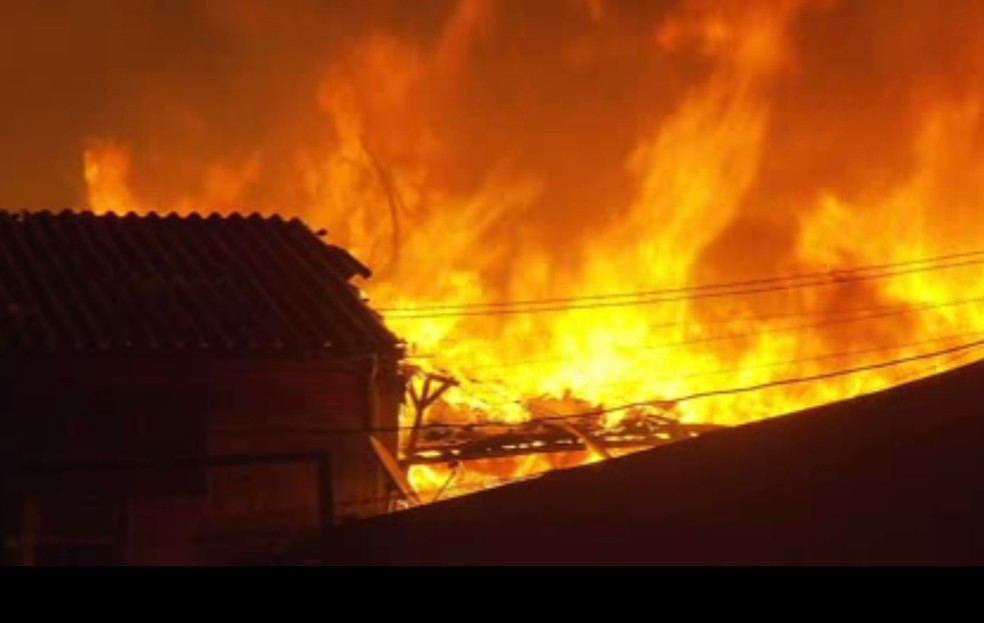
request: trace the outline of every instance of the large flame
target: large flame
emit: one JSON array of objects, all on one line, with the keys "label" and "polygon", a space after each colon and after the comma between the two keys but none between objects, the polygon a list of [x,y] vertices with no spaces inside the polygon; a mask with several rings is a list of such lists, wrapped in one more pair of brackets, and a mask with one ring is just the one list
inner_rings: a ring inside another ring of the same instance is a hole
[{"label": "large flame", "polygon": [[[842,88],[872,98],[860,80],[826,74],[843,65],[799,53],[835,19],[875,19],[838,3],[797,0],[665,3],[657,10],[630,9],[626,3],[586,0],[553,3],[525,13],[509,3],[464,0],[424,39],[393,27],[372,26],[334,51],[309,98],[319,111],[301,130],[284,131],[293,153],[289,165],[264,159],[260,151],[212,161],[197,155],[199,177],[181,193],[141,182],[167,166],[137,143],[143,167],[113,135],[91,143],[84,156],[90,206],[98,210],[231,210],[265,198],[264,208],[287,210],[322,225],[378,271],[368,290],[394,330],[409,341],[417,366],[450,372],[462,381],[430,414],[431,421],[524,421],[538,416],[529,401],[550,398],[561,412],[577,413],[577,405],[617,406],[822,374],[915,355],[978,339],[984,331],[984,274],[978,265],[738,296],[653,303],[637,296],[598,299],[605,295],[905,262],[984,248],[984,133],[980,71],[959,88],[921,73],[904,91],[906,110],[859,125],[839,98]],[[973,357],[973,351],[827,379],[676,404],[671,413],[687,422],[736,425],[870,392],[957,366]],[[586,454],[479,462],[456,468],[415,467],[410,477],[426,498],[593,460]],[[898,35],[876,48],[887,55],[909,43],[921,10],[900,11]],[[553,303],[519,311],[509,302],[545,300]],[[883,309],[904,311],[851,320],[851,314]],[[852,138],[846,145],[831,145],[838,133]],[[984,37],[968,35],[976,52]]]}]

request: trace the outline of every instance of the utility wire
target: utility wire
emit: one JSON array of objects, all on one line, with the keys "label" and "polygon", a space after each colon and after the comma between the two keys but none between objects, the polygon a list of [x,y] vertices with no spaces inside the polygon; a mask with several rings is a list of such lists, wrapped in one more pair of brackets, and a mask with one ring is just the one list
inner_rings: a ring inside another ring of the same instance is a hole
[{"label": "utility wire", "polygon": [[[670,376],[647,378],[650,382],[670,382],[714,377],[725,375],[736,375],[750,371],[782,368],[882,353],[907,350],[915,347],[954,341],[980,338],[984,338],[984,331],[964,333],[881,347],[831,353],[812,357],[791,359],[783,361],[772,361],[754,365],[690,373]],[[500,406],[523,405],[524,401],[521,398],[493,404],[487,406]],[[630,384],[614,381],[603,383],[594,383],[591,387],[607,387]]]},{"label": "utility wire", "polygon": [[[533,479],[558,470],[553,470],[534,472],[530,474],[511,478],[489,478],[480,482],[464,483],[448,486],[442,489],[443,493],[461,491],[475,492],[488,490],[509,484]],[[393,496],[380,496],[341,500],[335,503],[335,508],[357,508],[368,504],[389,503],[397,499],[404,499],[401,494],[395,492]],[[435,493],[433,489],[414,490],[418,494]],[[425,506],[440,500],[433,500],[424,504]]]},{"label": "utility wire", "polygon": [[[536,479],[553,472],[571,469],[570,467],[559,467],[548,470],[544,470],[507,478],[487,478],[479,482],[463,483],[446,487],[441,491],[445,493],[455,491],[465,491],[469,493],[475,493],[525,481]],[[389,503],[397,499],[403,499],[400,493],[393,496],[382,496],[354,499],[346,499],[335,504],[336,508],[352,508],[375,503]],[[433,489],[414,490],[418,494],[435,493]],[[435,499],[422,505],[424,506],[440,501]]]},{"label": "utility wire", "polygon": [[[913,305],[884,305],[860,307],[829,311],[817,310],[771,314],[743,317],[723,318],[702,320],[697,323],[700,327],[755,323],[816,317],[821,317],[831,320],[839,318],[847,319],[860,314],[859,320],[870,318],[881,318],[881,315],[866,315],[878,312],[896,312],[900,314],[914,313],[925,310],[937,310],[973,304],[984,304],[984,297],[967,299],[960,299],[943,303],[924,303]],[[670,322],[645,325],[649,329],[679,329],[687,325],[689,321]],[[427,354],[407,355],[404,359],[413,360],[432,360],[441,358],[438,354],[426,353]],[[486,341],[479,339],[458,341],[478,343]],[[539,363],[544,360],[531,360],[531,363]],[[815,324],[807,326],[812,329]]]},{"label": "utility wire", "polygon": [[[364,429],[320,429],[284,431],[284,434],[336,435],[361,435],[379,433],[395,433],[414,430],[466,430],[488,428],[507,428],[521,425],[558,420],[575,420],[606,415],[648,406],[686,403],[705,399],[750,393],[789,386],[810,383],[886,369],[960,353],[967,353],[984,347],[984,338],[947,348],[895,359],[813,375],[788,378],[747,386],[700,392],[673,398],[659,398],[596,409],[558,417],[540,418],[526,422],[514,422],[492,421],[471,424],[437,423],[417,427],[407,426],[383,427]],[[278,434],[278,431],[244,430],[224,430],[222,434]]]},{"label": "utility wire", "polygon": [[[551,418],[539,418],[533,422],[548,422],[554,420],[574,420],[589,417],[595,417],[658,404],[677,404],[718,397],[756,392],[770,389],[814,382],[885,369],[953,354],[975,350],[984,346],[984,340],[978,340],[945,349],[902,358],[834,371],[822,374],[784,379],[749,386],[701,392],[674,398],[658,399],[635,402]],[[487,422],[479,424],[432,424],[420,427],[420,429],[465,429],[515,426],[515,423],[501,422]],[[392,432],[412,427],[395,428]]]},{"label": "utility wire", "polygon": [[565,311],[575,309],[592,309],[737,296],[871,280],[984,264],[984,250],[911,261],[884,264],[841,270],[735,282],[613,294],[469,304],[465,303],[416,307],[384,308],[377,310],[393,319],[411,319],[541,312],[546,311]]},{"label": "utility wire", "polygon": [[718,397],[736,395],[801,384],[810,383],[890,368],[953,354],[963,353],[984,347],[984,339],[938,351],[857,367],[840,370],[822,374],[785,379],[749,386],[701,392],[666,400],[640,401],[577,414],[552,418],[543,418],[543,420],[570,420],[586,417],[606,415],[657,404],[677,404]]},{"label": "utility wire", "polygon": [[580,296],[479,303],[455,303],[383,309],[379,311],[390,312],[409,312],[492,307],[505,307],[575,302],[585,300],[603,300],[615,298],[625,298],[666,294],[675,294],[712,289],[726,289],[796,280],[843,275],[858,272],[863,272],[972,258],[976,258],[984,255],[984,250],[972,251],[907,261],[864,266],[838,270],[805,273],[732,282],[726,282],[693,286],[683,286],[675,288]]},{"label": "utility wire", "polygon": [[[657,351],[689,346],[701,345],[771,335],[804,331],[844,325],[867,320],[878,320],[920,313],[926,311],[950,308],[966,305],[984,303],[984,297],[937,304],[928,304],[912,307],[891,309],[882,313],[876,313],[855,316],[837,317],[821,322],[766,329],[758,331],[715,335],[654,344],[630,347],[632,351]],[[472,367],[468,370],[487,370],[553,363],[573,360],[570,355],[545,358],[507,361]]]},{"label": "utility wire", "polygon": [[699,293],[683,296],[672,296],[624,301],[605,302],[588,304],[487,310],[399,315],[392,315],[387,318],[392,321],[452,318],[465,318],[513,316],[527,314],[550,313],[635,307],[749,296],[797,290],[816,287],[840,286],[949,269],[984,265],[984,259],[971,261],[896,271],[896,272],[865,275],[848,278],[834,278],[774,286],[767,286],[749,289]]}]

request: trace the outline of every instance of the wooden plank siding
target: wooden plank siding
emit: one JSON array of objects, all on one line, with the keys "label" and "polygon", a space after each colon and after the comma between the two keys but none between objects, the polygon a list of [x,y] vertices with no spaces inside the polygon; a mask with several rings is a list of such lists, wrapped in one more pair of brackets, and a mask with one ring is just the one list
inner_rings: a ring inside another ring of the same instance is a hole
[{"label": "wooden plank siding", "polygon": [[[41,500],[41,511],[70,494],[117,500],[126,516],[126,534],[117,535],[125,551],[119,558],[138,564],[190,562],[195,556],[212,556],[190,540],[223,540],[250,531],[286,535],[320,528],[319,465],[311,461],[205,466],[209,461],[227,456],[330,455],[334,516],[341,522],[386,512],[389,485],[368,441],[369,429],[395,426],[403,388],[394,361],[375,362],[370,358],[335,360],[184,360],[173,358],[41,358],[0,364],[0,387],[8,407],[0,413],[0,452],[7,481],[16,480],[20,499]],[[160,461],[154,469],[80,469],[78,465],[123,464],[129,461]],[[34,471],[34,467],[61,464],[75,465],[68,471]],[[395,450],[395,434],[383,435]],[[227,559],[236,552],[222,551],[218,555]]]}]

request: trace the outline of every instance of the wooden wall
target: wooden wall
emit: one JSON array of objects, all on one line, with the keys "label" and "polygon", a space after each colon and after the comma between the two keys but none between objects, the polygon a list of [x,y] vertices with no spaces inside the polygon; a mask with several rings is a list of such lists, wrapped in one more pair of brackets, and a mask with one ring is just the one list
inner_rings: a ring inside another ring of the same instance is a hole
[{"label": "wooden wall", "polygon": [[[213,458],[305,454],[330,454],[335,515],[341,522],[386,511],[389,487],[387,479],[367,439],[371,429],[395,427],[403,389],[394,361],[380,362],[366,358],[343,361],[211,360],[94,357],[84,359],[44,358],[0,364],[0,387],[8,406],[0,414],[0,453],[8,483],[17,480],[22,488],[57,493],[59,487],[126,500],[128,562],[148,563],[164,559],[150,555],[154,543],[185,542],[190,538],[220,540],[248,530],[277,534],[318,528],[320,519],[317,464],[307,460],[204,467]],[[172,458],[184,462],[177,468],[132,470],[76,470],[77,464],[114,464],[150,460],[165,464]],[[13,478],[16,467],[30,464],[63,465],[66,470]],[[186,519],[173,522],[176,534],[163,535],[152,518],[173,515]],[[381,435],[395,450],[396,434]],[[200,458],[202,467],[193,469],[187,466]],[[157,553],[175,552],[174,544]]]}]

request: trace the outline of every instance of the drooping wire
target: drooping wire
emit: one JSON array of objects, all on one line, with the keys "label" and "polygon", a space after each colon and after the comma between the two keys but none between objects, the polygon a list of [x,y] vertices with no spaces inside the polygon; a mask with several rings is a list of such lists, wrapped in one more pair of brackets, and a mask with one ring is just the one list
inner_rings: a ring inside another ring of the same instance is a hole
[{"label": "drooping wire", "polygon": [[413,430],[450,430],[454,429],[469,430],[488,428],[509,428],[524,424],[546,422],[557,420],[572,421],[658,405],[679,404],[714,398],[751,393],[795,385],[805,384],[881,370],[933,359],[949,355],[964,354],[984,348],[984,338],[946,348],[869,364],[841,369],[819,374],[787,378],[751,385],[699,392],[681,396],[644,400],[554,417],[545,417],[521,423],[500,421],[490,421],[465,424],[449,423],[434,423],[417,427],[407,426],[379,427],[364,429],[323,429],[299,430],[278,433],[270,430],[237,431],[233,430],[219,431],[219,434],[293,434],[328,435],[361,435],[379,433],[396,433]]},{"label": "drooping wire", "polygon": [[[896,351],[902,351],[921,346],[959,340],[966,340],[984,337],[984,331],[954,334],[929,339],[872,348],[836,352],[810,357],[789,359],[782,361],[769,361],[757,364],[659,377],[648,377],[647,382],[671,382],[707,378],[726,375],[739,375],[751,371],[793,367],[802,365]],[[602,383],[591,383],[593,388],[626,385],[630,382],[613,381]],[[522,405],[524,401],[520,398],[489,405],[490,406]]]},{"label": "drooping wire", "polygon": [[[864,315],[836,316],[820,322],[765,329],[749,332],[742,332],[700,337],[646,345],[633,346],[628,349],[634,352],[643,351],[656,351],[754,338],[763,336],[816,330],[869,320],[879,320],[904,316],[930,311],[984,303],[984,298],[975,298],[936,304],[927,304],[905,308],[900,307],[883,312]],[[533,359],[514,360],[469,367],[470,371],[490,370],[569,361],[575,358],[569,356],[558,356]]]},{"label": "drooping wire", "polygon": [[[725,318],[702,320],[698,323],[701,327],[770,322],[780,320],[820,317],[824,318],[825,322],[840,319],[848,322],[856,320],[877,319],[897,314],[906,315],[923,311],[931,311],[984,303],[984,297],[969,298],[939,303],[927,303],[903,305],[881,305],[850,308],[830,311],[807,311],[757,315],[753,317]],[[646,329],[680,329],[686,325],[681,321],[663,323],[647,324]],[[422,353],[405,355],[408,361],[441,359],[436,353]],[[553,358],[517,361],[516,364],[525,363],[535,364],[547,362],[570,360],[571,356]],[[736,335],[742,339],[756,334],[741,333]],[[802,326],[808,329],[819,328],[816,323]],[[468,342],[485,342],[479,339],[457,341],[457,343]],[[511,367],[514,363],[502,362]],[[488,364],[494,368],[500,364]],[[635,346],[633,350],[646,347]],[[885,312],[884,316],[878,312]],[[779,328],[783,330],[792,328]]]},{"label": "drooping wire", "polygon": [[984,250],[904,262],[876,265],[832,272],[804,274],[727,283],[634,292],[619,294],[555,298],[549,299],[470,304],[466,303],[415,307],[384,308],[377,310],[393,320],[429,319],[459,317],[511,315],[517,314],[612,308],[744,296],[822,286],[839,285],[973,266],[984,264]]}]

